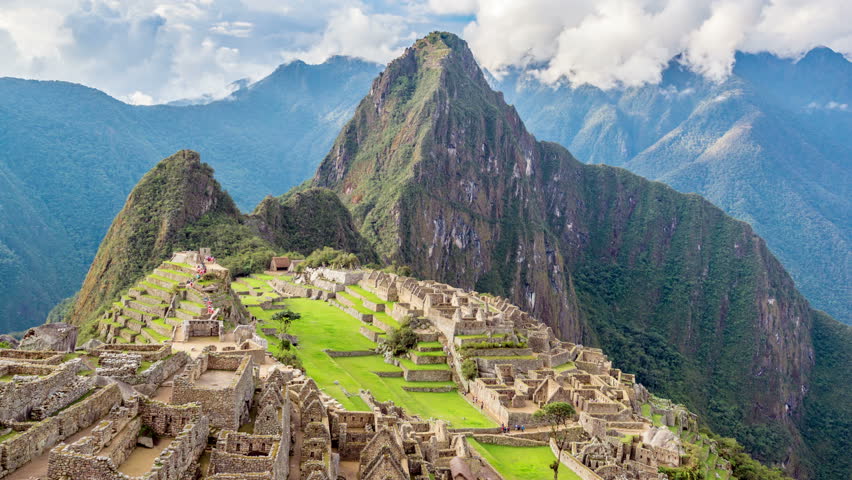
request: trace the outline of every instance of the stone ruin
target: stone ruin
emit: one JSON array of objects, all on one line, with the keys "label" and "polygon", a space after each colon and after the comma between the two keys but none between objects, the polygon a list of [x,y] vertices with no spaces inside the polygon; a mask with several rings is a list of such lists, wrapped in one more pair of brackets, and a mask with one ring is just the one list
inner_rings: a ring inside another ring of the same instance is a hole
[{"label": "stone ruin", "polygon": [[257,378],[257,374],[251,355],[224,355],[206,350],[196,359],[189,362],[181,373],[175,377],[170,404],[200,403],[212,426],[221,429],[237,430],[249,417]]},{"label": "stone ruin", "polygon": [[265,435],[241,433],[230,431],[221,431],[218,437],[216,446],[212,451],[207,474],[209,479],[222,479],[237,478],[244,479],[287,480],[289,472],[289,438],[278,435]]},{"label": "stone ruin", "polygon": [[[210,423],[198,404],[173,406],[135,396],[119,406],[115,406],[103,420],[93,429],[91,434],[71,444],[61,444],[50,451],[47,479],[52,480],[108,480],[138,478],[162,480],[182,480],[200,470],[199,460],[207,444]],[[139,432],[144,429],[150,430],[156,437],[170,439],[168,446],[156,457],[149,472],[142,477],[129,477],[119,471],[119,466],[126,461],[137,446]]]}]

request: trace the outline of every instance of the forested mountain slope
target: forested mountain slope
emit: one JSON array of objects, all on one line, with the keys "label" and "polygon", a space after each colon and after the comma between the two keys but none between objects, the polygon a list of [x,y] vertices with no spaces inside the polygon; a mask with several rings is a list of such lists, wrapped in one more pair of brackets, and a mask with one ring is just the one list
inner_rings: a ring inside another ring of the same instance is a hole
[{"label": "forested mountain slope", "polygon": [[[599,345],[653,389],[700,411],[718,433],[735,436],[761,459],[785,465],[790,472],[806,478],[815,469],[848,473],[849,462],[823,466],[815,462],[843,443],[842,435],[818,442],[800,432],[804,418],[836,418],[835,433],[849,427],[842,405],[828,406],[823,396],[807,399],[823,408],[807,411],[804,401],[814,374],[813,320],[815,315],[787,273],[748,224],[733,219],[698,195],[687,195],[615,167],[581,164],[559,145],[536,141],[501,94],[491,90],[465,43],[454,35],[436,32],[419,41],[390,65],[375,81],[317,171],[312,185],[334,189],[351,211],[356,224],[382,257],[411,266],[417,275],[505,296],[550,324],[563,339]],[[821,384],[825,395],[849,390],[846,384]]]},{"label": "forested mountain slope", "polygon": [[584,162],[623,166],[634,173],[663,182],[680,191],[699,193],[735,217],[749,222],[768,243],[812,303],[846,323],[852,323],[852,299],[849,288],[852,278],[852,193],[848,179],[852,171],[852,62],[826,48],[815,49],[796,62],[766,54],[738,54],[732,77],[718,84],[689,71],[677,61],[671,62],[660,84],[604,91],[590,86],[542,85],[524,71],[513,71],[492,83],[518,110],[531,131],[542,139],[562,143]]}]

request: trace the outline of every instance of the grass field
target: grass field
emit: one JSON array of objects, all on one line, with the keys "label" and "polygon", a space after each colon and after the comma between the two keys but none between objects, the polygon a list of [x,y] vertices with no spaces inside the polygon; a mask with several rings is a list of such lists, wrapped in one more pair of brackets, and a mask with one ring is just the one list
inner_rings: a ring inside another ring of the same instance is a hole
[{"label": "grass field", "polygon": [[[548,466],[556,459],[548,446],[534,447],[514,447],[480,443],[470,437],[468,440],[481,456],[487,460],[506,480],[545,480],[553,478],[553,473]],[[580,480],[579,476],[565,466],[561,464],[558,477],[561,480]]]},{"label": "grass field", "polygon": [[[301,318],[293,323],[289,332],[299,338],[297,352],[307,372],[324,391],[339,401],[349,410],[362,411],[368,408],[358,394],[361,388],[370,390],[379,401],[391,400],[411,413],[427,418],[440,418],[450,423],[451,427],[492,427],[496,424],[456,392],[443,393],[407,392],[401,388],[406,385],[422,387],[455,385],[451,382],[408,382],[398,377],[380,377],[372,372],[402,371],[398,367],[384,363],[380,355],[331,358],[324,350],[328,349],[342,351],[373,350],[376,345],[359,333],[362,322],[323,301],[298,298],[286,301],[290,309],[301,314]],[[275,311],[266,311],[256,306],[246,304],[249,311],[259,319],[265,321],[260,327],[276,327],[271,318]],[[449,369],[448,364],[417,366],[427,369]],[[273,353],[276,349],[274,338],[268,337]]]}]

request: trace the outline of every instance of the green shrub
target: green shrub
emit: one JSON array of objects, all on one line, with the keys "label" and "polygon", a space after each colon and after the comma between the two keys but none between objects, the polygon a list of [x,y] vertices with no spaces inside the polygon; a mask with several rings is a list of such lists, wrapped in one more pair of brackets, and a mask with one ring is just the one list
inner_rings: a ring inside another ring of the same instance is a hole
[{"label": "green shrub", "polygon": [[309,268],[327,267],[340,268],[356,268],[361,265],[358,258],[355,254],[342,251],[328,247],[315,250],[300,264],[296,267]]},{"label": "green shrub", "polygon": [[462,366],[462,373],[465,379],[472,380],[478,377],[478,365],[472,358],[468,358],[463,361]]},{"label": "green shrub", "polygon": [[288,365],[301,370],[305,373],[305,369],[301,361],[295,353],[291,351],[285,350],[283,350],[273,355],[280,362],[285,365]]},{"label": "green shrub", "polygon": [[408,322],[404,322],[400,328],[392,330],[387,336],[385,344],[388,349],[396,356],[403,355],[415,347],[418,342],[418,338],[416,334],[411,328]]}]

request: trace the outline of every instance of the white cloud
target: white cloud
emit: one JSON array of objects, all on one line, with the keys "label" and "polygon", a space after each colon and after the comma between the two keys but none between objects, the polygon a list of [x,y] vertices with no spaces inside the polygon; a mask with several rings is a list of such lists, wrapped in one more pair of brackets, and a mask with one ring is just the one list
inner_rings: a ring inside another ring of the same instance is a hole
[{"label": "white cloud", "polygon": [[[730,73],[736,50],[768,51],[785,56],[797,56],[818,45],[826,45],[848,55],[852,52],[852,24],[848,20],[849,0],[577,0],[566,6],[565,2],[556,0],[532,0],[521,2],[506,0],[479,0],[476,9],[476,19],[465,28],[464,33],[479,61],[490,70],[497,72],[509,66],[532,65],[537,76],[548,83],[566,78],[577,84],[588,83],[604,88],[658,82],[662,71],[670,59],[681,53],[690,68],[714,80],[724,79]],[[451,4],[450,0],[433,0],[438,4]]]},{"label": "white cloud", "polygon": [[345,55],[357,57],[376,62],[385,63],[402,53],[405,47],[416,38],[416,34],[407,30],[406,20],[400,16],[388,14],[369,14],[358,7],[348,7],[331,13],[328,23],[319,41],[310,49],[298,51],[285,51],[281,54],[285,60],[301,59],[309,63],[320,63],[334,55]]},{"label": "white cloud", "polygon": [[154,101],[152,97],[140,91],[135,91],[123,100],[127,103],[134,105],[153,105]]},{"label": "white cloud", "polygon": [[210,28],[210,32],[212,33],[229,36],[244,38],[249,37],[252,31],[253,24],[250,22],[235,21],[237,22],[224,21],[226,22],[217,22]]},{"label": "white cloud", "polygon": [[716,80],[729,74],[736,50],[767,51],[794,57],[820,44],[852,55],[852,25],[848,20],[849,0],[305,0],[0,0],[0,75],[72,81],[89,85],[128,101],[146,94],[154,103],[203,95],[226,96],[229,82],[242,78],[258,79],[285,61],[299,58],[316,64],[332,55],[348,55],[387,63],[418,37],[432,30],[462,31],[481,64],[496,73],[510,65],[531,66],[538,77],[550,83],[565,79],[607,87],[657,82],[668,61],[679,53],[690,68]]},{"label": "white cloud", "polygon": [[428,0],[428,6],[431,11],[438,14],[470,14],[475,13],[478,5],[477,0]]}]

